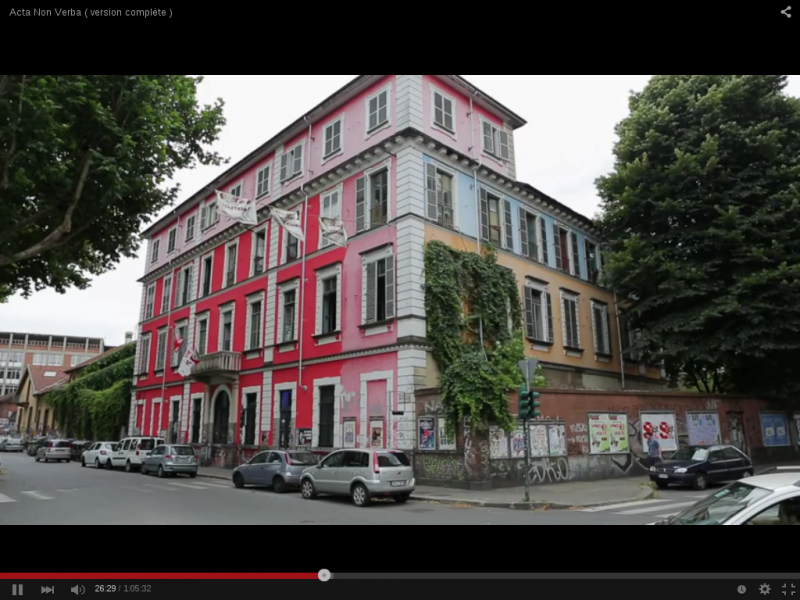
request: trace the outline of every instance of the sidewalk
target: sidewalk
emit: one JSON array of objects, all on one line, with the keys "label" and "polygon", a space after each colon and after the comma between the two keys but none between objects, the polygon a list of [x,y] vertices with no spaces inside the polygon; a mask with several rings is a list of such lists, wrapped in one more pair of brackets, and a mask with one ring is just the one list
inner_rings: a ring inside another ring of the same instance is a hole
[{"label": "sidewalk", "polygon": [[[648,477],[637,477],[584,482],[577,482],[530,486],[531,503],[523,502],[525,488],[519,487],[476,491],[430,486],[417,486],[410,500],[433,502],[458,505],[513,509],[566,509],[645,500],[654,496],[654,490],[647,485]],[[232,470],[223,468],[201,467],[198,473],[200,477],[220,479],[230,482]]]}]

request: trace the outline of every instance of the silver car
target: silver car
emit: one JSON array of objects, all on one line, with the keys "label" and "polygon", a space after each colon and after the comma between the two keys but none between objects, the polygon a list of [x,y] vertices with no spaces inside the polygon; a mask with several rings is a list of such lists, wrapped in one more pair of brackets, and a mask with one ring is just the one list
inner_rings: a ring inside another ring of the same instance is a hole
[{"label": "silver car", "polygon": [[235,469],[232,478],[235,487],[242,488],[247,485],[271,487],[277,493],[285,493],[289,487],[299,488],[301,475],[307,467],[317,464],[318,460],[312,453],[305,451],[291,451],[278,450],[263,452],[255,456],[251,460]]},{"label": "silver car", "polygon": [[22,452],[24,449],[24,444],[21,438],[8,437],[6,438],[0,438],[0,451],[15,452]]},{"label": "silver car", "polygon": [[390,497],[399,503],[404,503],[408,500],[415,488],[415,479],[413,469],[408,458],[403,452],[395,450],[366,450],[355,449],[336,451],[330,454],[316,466],[305,469],[301,478],[301,494],[306,499],[313,499],[318,494],[324,494],[350,496],[357,507],[368,506],[372,497]]},{"label": "silver car", "polygon": [[45,462],[53,461],[62,462],[60,461],[69,462],[71,459],[71,454],[72,442],[68,440],[59,440],[57,439],[48,441],[38,448],[35,458],[36,463],[42,460]]},{"label": "silver car", "polygon": [[191,445],[158,445],[142,460],[140,471],[143,475],[154,472],[162,478],[170,474],[186,474],[193,478],[197,476],[199,462]]}]

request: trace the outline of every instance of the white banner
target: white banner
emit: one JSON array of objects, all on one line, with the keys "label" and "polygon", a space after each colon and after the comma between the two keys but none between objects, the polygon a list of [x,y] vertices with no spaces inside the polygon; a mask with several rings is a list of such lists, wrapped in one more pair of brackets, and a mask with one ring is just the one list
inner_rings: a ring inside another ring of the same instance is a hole
[{"label": "white banner", "polygon": [[256,208],[255,201],[225,193],[220,191],[216,191],[218,211],[237,221],[247,224],[254,225],[258,223],[256,212]]},{"label": "white banner", "polygon": [[201,361],[196,350],[187,350],[182,360],[178,369],[178,373],[184,378],[190,375],[193,367]]},{"label": "white banner", "polygon": [[300,241],[305,241],[304,234],[300,220],[299,212],[281,210],[274,207],[271,211],[271,216],[289,233]]},{"label": "white banner", "polygon": [[334,244],[342,247],[346,247],[348,238],[343,222],[340,218],[324,217],[319,217],[320,225],[323,238],[328,240]]}]

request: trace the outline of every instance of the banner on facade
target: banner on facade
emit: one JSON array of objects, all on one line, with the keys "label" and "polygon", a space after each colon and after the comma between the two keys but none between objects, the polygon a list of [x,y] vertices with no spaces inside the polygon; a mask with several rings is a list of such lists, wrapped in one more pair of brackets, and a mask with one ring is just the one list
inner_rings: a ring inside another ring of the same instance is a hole
[{"label": "banner on facade", "polygon": [[300,220],[299,212],[282,210],[274,207],[271,211],[271,217],[275,219],[281,227],[283,227],[287,232],[300,241],[305,241],[304,234]]},{"label": "banner on facade", "polygon": [[711,445],[718,444],[720,436],[719,417],[716,412],[691,412],[687,414],[687,426],[688,436],[690,445]]},{"label": "banner on facade", "polygon": [[675,414],[671,412],[665,413],[642,413],[640,416],[642,428],[642,447],[646,449],[649,439],[655,435],[662,451],[676,451],[678,448]]},{"label": "banner on facade", "polygon": [[319,217],[320,227],[323,238],[338,246],[346,247],[348,239],[343,220],[339,218],[325,217]]},{"label": "banner on facade", "polygon": [[494,425],[490,427],[489,435],[490,447],[490,459],[504,459],[509,458],[509,442],[506,432],[499,426]]},{"label": "banner on facade", "polygon": [[186,377],[190,375],[194,366],[200,362],[199,356],[196,350],[187,350],[178,368],[178,372],[182,377]]},{"label": "banner on facade", "polygon": [[762,431],[762,435],[765,447],[790,446],[790,440],[786,416],[785,414],[777,413],[761,413],[760,416]]},{"label": "banner on facade", "polygon": [[255,225],[258,223],[256,211],[256,205],[254,200],[244,198],[219,191],[216,191],[217,203],[218,211],[228,216],[232,219],[250,225]]}]

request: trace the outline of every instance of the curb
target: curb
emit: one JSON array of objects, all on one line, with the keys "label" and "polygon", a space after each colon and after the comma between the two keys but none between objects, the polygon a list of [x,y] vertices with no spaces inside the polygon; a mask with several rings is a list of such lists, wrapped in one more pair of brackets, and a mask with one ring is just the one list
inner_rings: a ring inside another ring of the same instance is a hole
[{"label": "curb", "polygon": [[230,482],[231,480],[231,476],[224,476],[213,474],[205,474],[198,472],[198,477],[213,479],[222,480]]}]

